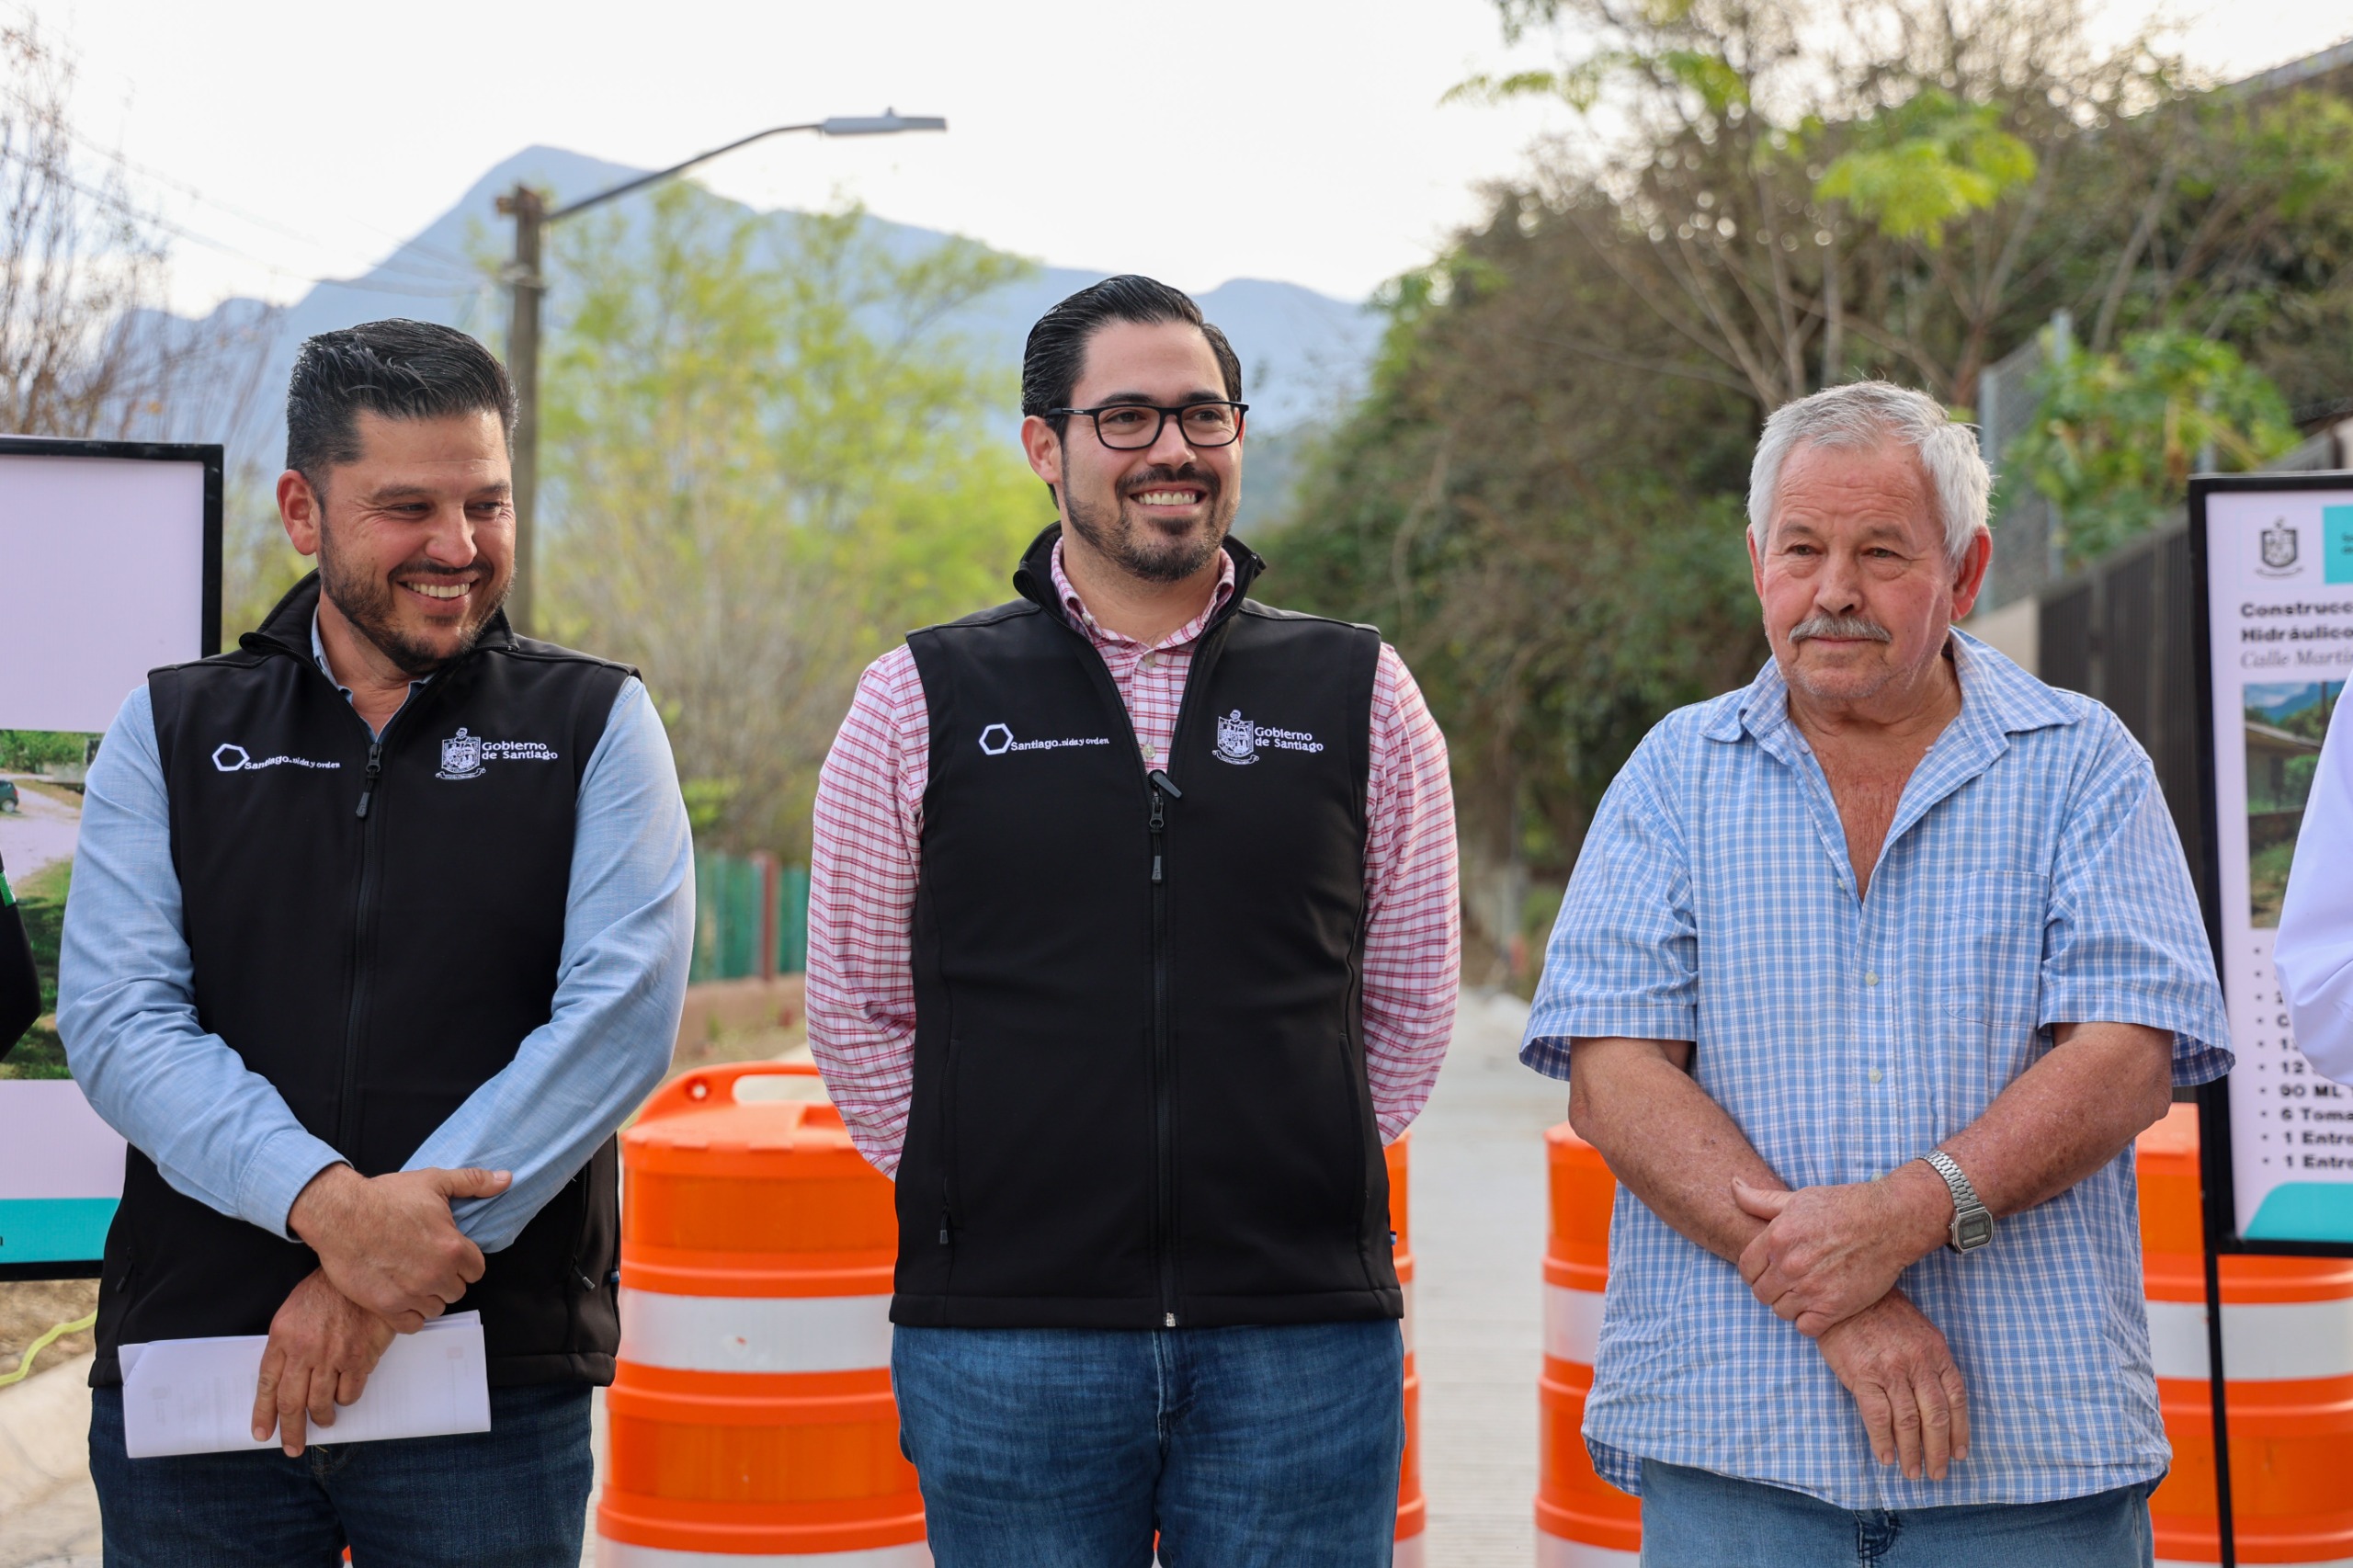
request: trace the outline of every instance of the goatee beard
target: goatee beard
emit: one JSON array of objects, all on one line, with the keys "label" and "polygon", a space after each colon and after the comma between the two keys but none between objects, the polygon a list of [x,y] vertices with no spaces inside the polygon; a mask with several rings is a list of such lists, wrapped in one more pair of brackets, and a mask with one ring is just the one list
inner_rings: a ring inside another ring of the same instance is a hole
[{"label": "goatee beard", "polygon": [[1178,469],[1156,468],[1131,481],[1125,489],[1140,491],[1162,483],[1188,482],[1205,486],[1210,492],[1206,526],[1171,540],[1127,516],[1123,496],[1115,499],[1108,519],[1101,510],[1082,505],[1065,485],[1065,508],[1070,528],[1090,547],[1128,574],[1145,582],[1166,585],[1184,581],[1203,570],[1222,548],[1238,506],[1238,497],[1229,497],[1216,480],[1198,466],[1188,463]]},{"label": "goatee beard", "polygon": [[[505,589],[484,601],[478,613],[460,624],[456,646],[446,653],[400,631],[395,619],[393,573],[380,579],[357,571],[346,572],[325,529],[321,530],[319,557],[322,594],[332,601],[353,628],[405,675],[416,679],[430,676],[472,650],[506,597]],[[486,578],[475,582],[478,596],[489,587]]]}]

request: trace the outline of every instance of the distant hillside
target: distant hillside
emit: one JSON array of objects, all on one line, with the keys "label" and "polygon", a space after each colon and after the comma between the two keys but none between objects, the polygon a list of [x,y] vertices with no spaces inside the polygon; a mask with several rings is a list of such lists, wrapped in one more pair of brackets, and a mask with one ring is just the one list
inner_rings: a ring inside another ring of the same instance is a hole
[{"label": "distant hillside", "polygon": [[[492,167],[452,208],[359,278],[320,285],[281,314],[257,382],[273,404],[300,342],[311,334],[393,314],[454,324],[496,344],[504,335],[508,307],[504,290],[476,269],[477,257],[508,254],[512,225],[495,214],[495,198],[522,179],[554,193],[559,203],[629,179],[642,172],[556,148],[532,147]],[[1245,364],[1246,399],[1258,431],[1277,436],[1331,409],[1352,394],[1373,349],[1380,324],[1358,306],[1290,283],[1239,278],[1199,297],[1206,314],[1228,333]],[[1051,303],[1107,274],[1098,271],[1050,267],[1027,282],[1000,289],[945,324],[1015,368],[1029,324]],[[248,456],[273,469],[283,452],[283,418],[273,406],[261,411],[234,437],[216,429],[175,428],[180,439],[231,439],[233,460]],[[933,231],[873,219],[893,246],[921,251],[948,237]],[[219,307],[221,321],[249,320],[255,302],[234,299]],[[561,275],[553,279],[550,315],[560,320],[563,302]],[[1006,410],[1008,435],[1018,413]],[[635,195],[616,207],[646,200]]]}]

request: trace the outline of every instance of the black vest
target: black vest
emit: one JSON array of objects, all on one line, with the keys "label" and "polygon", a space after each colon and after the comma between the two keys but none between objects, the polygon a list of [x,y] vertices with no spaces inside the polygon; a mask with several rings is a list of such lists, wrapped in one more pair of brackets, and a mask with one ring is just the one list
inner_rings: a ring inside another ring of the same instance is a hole
[{"label": "black vest", "polygon": [[[151,673],[150,687],[199,1021],[280,1093],[296,1118],[367,1176],[392,1172],[551,1016],[564,923],[579,784],[628,669],[515,635],[497,616],[472,652],[438,673],[388,724],[379,744],[312,655],[316,575],[297,585],[236,652]],[[173,1190],[135,1147],[105,1252],[95,1382],[118,1382],[117,1346],[162,1337],[262,1334],[290,1290],[317,1265],[314,1253]],[[492,1384],[610,1381],[618,1340],[616,1148],[609,1139],[456,1304],[483,1313]]]},{"label": "black vest", "polygon": [[1024,599],[909,638],[928,707],[930,770],[912,937],[917,1014],[913,1101],[896,1190],[901,1238],[892,1318],[904,1324],[1138,1328],[1397,1318],[1402,1300],[1391,1256],[1384,1163],[1370,1097],[1359,1021],[1370,711],[1380,640],[1372,630],[1267,608],[1245,599],[1261,562],[1235,542],[1238,589],[1196,644],[1171,753],[1147,772],[1117,687],[1083,631],[1066,621],[1051,582],[1051,528],[1031,547],[1015,581]]}]

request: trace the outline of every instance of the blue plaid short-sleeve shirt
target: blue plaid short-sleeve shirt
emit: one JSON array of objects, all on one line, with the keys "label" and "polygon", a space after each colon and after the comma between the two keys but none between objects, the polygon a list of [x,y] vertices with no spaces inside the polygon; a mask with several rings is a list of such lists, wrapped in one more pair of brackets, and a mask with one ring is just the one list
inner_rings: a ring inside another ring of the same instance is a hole
[{"label": "blue plaid short-sleeve shirt", "polygon": [[[1614,1036],[1692,1041],[1695,1078],[1791,1187],[1868,1181],[1917,1156],[1969,1125],[2050,1047],[2051,1024],[2112,1020],[2173,1030],[2177,1085],[2219,1077],[2232,1062],[2220,991],[2188,869],[2148,759],[2111,713],[2090,699],[2048,687],[1984,644],[1956,631],[1951,643],[1964,701],[1909,779],[1865,900],[1858,900],[1842,827],[1820,767],[1787,712],[1787,687],[1774,664],[1744,690],[1673,713],[1650,733],[1608,791],[1586,841],[1550,945],[1521,1059],[1554,1077],[1568,1077],[1572,1038]],[[1875,1463],[1860,1417],[1813,1344],[1756,1301],[1735,1269],[1673,1230],[1621,1188],[1612,1220],[1610,1274],[1585,1434],[1604,1478],[1634,1492],[1643,1457],[1784,1486],[1854,1509],[2060,1500],[2154,1479],[2169,1466],[2150,1357],[2131,1150],[2072,1189],[1998,1225],[1993,1244],[1963,1256],[1940,1249],[1906,1270],[1900,1286],[1947,1336],[1970,1392],[1972,1452],[1939,1483]]]}]

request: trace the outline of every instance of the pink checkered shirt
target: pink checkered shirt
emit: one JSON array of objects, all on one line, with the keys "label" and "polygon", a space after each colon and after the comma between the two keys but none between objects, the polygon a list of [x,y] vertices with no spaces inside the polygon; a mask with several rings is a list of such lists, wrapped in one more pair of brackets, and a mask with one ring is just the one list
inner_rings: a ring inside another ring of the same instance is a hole
[{"label": "pink checkered shirt", "polygon": [[[928,774],[928,713],[912,653],[903,644],[869,666],[821,773],[814,808],[806,1006],[813,1052],[858,1149],[886,1174],[896,1170],[912,1091],[915,1006],[909,942]],[[1461,956],[1453,807],[1444,738],[1398,654],[1384,643],[1379,654],[1371,711],[1365,880],[1368,915],[1362,951],[1363,1035],[1375,1113],[1384,1141],[1393,1141],[1425,1105],[1450,1038]],[[1235,577],[1230,555],[1210,604],[1190,622],[1151,648],[1097,624],[1067,581],[1059,543],[1052,555],[1052,580],[1073,621],[1085,629],[1125,700],[1143,765],[1156,765],[1170,746],[1195,644],[1214,612],[1233,595]]]}]

